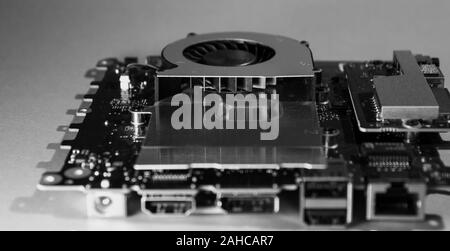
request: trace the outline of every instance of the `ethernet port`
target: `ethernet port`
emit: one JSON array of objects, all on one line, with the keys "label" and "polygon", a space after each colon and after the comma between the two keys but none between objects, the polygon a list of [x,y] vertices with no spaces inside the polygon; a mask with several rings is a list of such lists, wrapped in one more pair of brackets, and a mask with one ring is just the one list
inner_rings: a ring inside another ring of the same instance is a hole
[{"label": "ethernet port", "polygon": [[417,207],[418,199],[418,194],[413,194],[409,193],[405,187],[401,186],[397,186],[397,187],[393,185],[386,193],[380,193],[376,194],[375,201],[375,215],[406,215],[413,216],[418,214],[418,205]]},{"label": "ethernet port", "polygon": [[424,206],[426,193],[426,188],[425,184],[417,183],[391,182],[393,183],[372,183],[368,185],[367,194],[367,220],[390,220],[394,221],[396,220],[400,221],[407,220],[425,220]]}]

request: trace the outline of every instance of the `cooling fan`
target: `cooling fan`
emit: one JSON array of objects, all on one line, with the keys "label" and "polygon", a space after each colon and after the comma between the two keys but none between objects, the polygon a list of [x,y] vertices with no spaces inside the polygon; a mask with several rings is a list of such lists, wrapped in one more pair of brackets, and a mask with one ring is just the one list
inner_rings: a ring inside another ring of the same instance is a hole
[{"label": "cooling fan", "polygon": [[261,63],[270,60],[275,54],[274,49],[256,42],[244,40],[235,40],[218,40],[199,43],[190,46],[183,51],[183,55],[188,59],[196,63],[213,66],[231,66],[229,67],[243,66]]},{"label": "cooling fan", "polygon": [[244,78],[258,77],[263,78],[296,77],[313,77],[313,62],[309,48],[298,41],[286,37],[269,35],[256,33],[234,32],[227,33],[214,33],[190,36],[184,39],[175,42],[165,47],[162,53],[162,57],[176,67],[165,70],[157,75],[161,77],[210,77],[223,78],[227,77]]}]

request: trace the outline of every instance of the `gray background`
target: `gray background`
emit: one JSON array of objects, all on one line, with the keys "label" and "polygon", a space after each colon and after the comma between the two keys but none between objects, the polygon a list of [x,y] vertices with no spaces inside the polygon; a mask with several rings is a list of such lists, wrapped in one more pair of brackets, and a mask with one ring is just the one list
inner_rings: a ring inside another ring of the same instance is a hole
[{"label": "gray background", "polygon": [[[61,141],[62,133],[56,131],[57,125],[68,125],[72,119],[65,110],[77,108],[80,101],[74,99],[76,94],[85,92],[88,88],[89,79],[84,78],[84,73],[103,57],[157,54],[168,43],[183,37],[189,32],[206,33],[204,32],[239,30],[279,34],[310,41],[316,59],[391,59],[393,49],[406,49],[441,57],[444,73],[450,73],[450,39],[448,31],[450,24],[450,0],[431,1],[415,0],[387,1],[287,0],[283,1],[255,0],[231,0],[223,1],[201,0],[192,1],[148,0],[109,1],[105,0],[73,0],[69,1],[53,0],[0,0],[0,229],[216,229],[297,228],[292,219],[280,217],[273,219],[239,216],[232,219],[228,217],[183,219],[149,220],[141,216],[135,216],[129,219],[107,220],[89,220],[85,218],[83,197],[78,195],[69,196],[57,193],[49,195],[36,192],[35,187],[43,170],[36,167],[40,161],[48,161],[53,157],[53,151],[46,149],[48,143]],[[450,200],[440,196],[432,196],[429,201],[430,212],[449,215]],[[445,216],[446,226],[450,225],[450,218]]]}]

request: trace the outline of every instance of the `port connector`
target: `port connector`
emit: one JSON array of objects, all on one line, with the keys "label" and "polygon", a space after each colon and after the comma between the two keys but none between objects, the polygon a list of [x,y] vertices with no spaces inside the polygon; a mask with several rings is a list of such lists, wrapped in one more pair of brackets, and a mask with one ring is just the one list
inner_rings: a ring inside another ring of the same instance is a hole
[{"label": "port connector", "polygon": [[230,213],[274,213],[278,212],[279,202],[277,197],[244,197],[239,196],[235,197],[230,197],[222,198],[222,208]]},{"label": "port connector", "polygon": [[221,200],[221,204],[223,209],[230,213],[279,213],[280,202],[277,195],[279,191],[266,191],[266,194],[262,191],[258,192],[254,190],[247,191],[247,188],[242,190],[230,190],[222,192]]},{"label": "port connector", "polygon": [[330,177],[329,180],[325,179],[312,181],[306,181],[300,185],[300,216],[302,220],[306,225],[315,226],[344,226],[348,224],[352,221],[353,193],[353,185],[343,179],[334,179]]},{"label": "port connector", "polygon": [[188,215],[192,213],[195,209],[196,205],[195,204],[195,200],[193,197],[181,196],[180,197],[176,196],[143,196],[141,202],[141,207],[143,212],[153,216],[156,215]]},{"label": "port connector", "polygon": [[200,188],[195,196],[195,199],[197,208],[210,208],[218,206],[219,195],[214,186],[206,186]]},{"label": "port connector", "polygon": [[308,225],[316,225],[321,226],[319,225],[334,226],[341,226],[347,224],[347,210],[343,209],[342,210],[334,209],[306,209],[304,212],[304,222]]},{"label": "port connector", "polygon": [[367,190],[367,209],[366,216],[368,220],[383,220],[416,221],[424,220],[425,216],[425,206],[426,186],[422,183],[415,183],[394,182],[390,183],[369,183]]},{"label": "port connector", "polygon": [[305,197],[308,198],[347,198],[347,194],[348,182],[338,181],[328,181],[320,182],[314,181],[316,182],[305,182],[304,186],[305,192]]}]

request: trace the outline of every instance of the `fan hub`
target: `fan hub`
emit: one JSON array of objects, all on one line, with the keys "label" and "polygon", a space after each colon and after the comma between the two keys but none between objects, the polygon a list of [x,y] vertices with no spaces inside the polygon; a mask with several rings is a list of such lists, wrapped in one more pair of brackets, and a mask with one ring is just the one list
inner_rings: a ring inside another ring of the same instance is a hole
[{"label": "fan hub", "polygon": [[242,50],[237,50],[226,49],[222,50],[214,51],[205,54],[201,63],[208,65],[219,66],[243,66],[253,64],[257,60],[256,56],[249,52]]}]

